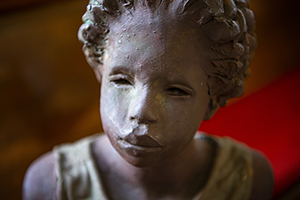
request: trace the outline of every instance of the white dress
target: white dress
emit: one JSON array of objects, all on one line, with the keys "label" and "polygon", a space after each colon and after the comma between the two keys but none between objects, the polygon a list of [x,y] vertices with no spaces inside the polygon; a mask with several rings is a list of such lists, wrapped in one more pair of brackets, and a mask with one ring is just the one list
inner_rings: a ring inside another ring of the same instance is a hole
[{"label": "white dress", "polygon": [[[56,168],[55,170],[57,182],[56,193],[58,200],[108,200],[101,183],[101,175],[98,171],[91,150],[91,145],[100,135],[94,135],[83,139],[71,144],[65,144],[54,147],[53,151],[56,159]],[[209,179],[205,187],[193,200],[245,200],[249,199],[252,188],[252,176],[253,172],[252,159],[252,153],[249,147],[230,138],[221,138],[213,136],[201,135],[201,139],[205,138],[212,141],[215,141],[219,148],[215,163]]]}]

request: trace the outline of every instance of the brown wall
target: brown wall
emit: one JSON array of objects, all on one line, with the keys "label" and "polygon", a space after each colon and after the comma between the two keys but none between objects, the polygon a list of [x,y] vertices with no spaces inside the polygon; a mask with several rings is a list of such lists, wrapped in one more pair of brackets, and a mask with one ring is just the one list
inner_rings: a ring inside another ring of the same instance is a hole
[{"label": "brown wall", "polygon": [[[77,40],[77,31],[81,23],[81,16],[85,10],[88,0],[70,0],[61,2],[49,3],[44,5],[2,13],[0,17],[0,89],[1,93],[0,104],[0,195],[1,199],[20,199],[22,179],[29,164],[40,155],[50,150],[56,144],[69,141],[73,141],[82,137],[102,130],[100,123],[98,108],[99,88],[92,71],[86,63],[81,50],[81,45]],[[297,0],[291,1],[269,0],[252,0],[252,7],[256,14],[259,45],[252,67],[252,75],[249,79],[246,86],[246,96],[271,82],[283,73],[299,63],[299,51],[300,41],[298,37],[300,33],[298,22],[300,18],[297,14]]]},{"label": "brown wall", "polygon": [[15,11],[6,13],[0,17],[0,109],[0,199],[20,199],[22,179],[29,164],[41,154],[52,149],[53,145],[81,138],[85,135],[101,131],[98,109],[99,88],[92,71],[87,65],[81,50],[81,45],[77,39],[77,31],[81,23],[81,15],[84,13],[87,1],[75,0],[59,3],[49,4],[20,11]]},{"label": "brown wall", "polygon": [[[52,3],[59,0],[12,0],[6,1],[2,0],[0,3],[0,12],[7,12],[18,11],[31,7],[35,6],[39,6],[43,4],[50,3],[50,2]],[[66,1],[68,0],[64,0],[62,1]]]}]

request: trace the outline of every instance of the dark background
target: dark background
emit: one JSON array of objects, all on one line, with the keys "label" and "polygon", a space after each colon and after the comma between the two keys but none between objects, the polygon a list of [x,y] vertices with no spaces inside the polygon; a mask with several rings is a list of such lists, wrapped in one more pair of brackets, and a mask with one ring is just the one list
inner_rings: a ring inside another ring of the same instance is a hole
[{"label": "dark background", "polygon": [[[51,150],[54,145],[66,142],[71,142],[88,135],[102,131],[98,110],[99,86],[81,51],[81,45],[77,40],[77,31],[81,23],[81,17],[89,0],[66,0],[62,1],[34,0],[11,0],[9,1],[1,1],[0,6],[0,118],[0,199],[21,199],[21,187],[23,178],[27,168],[37,157],[46,152]],[[258,39],[259,43],[255,58],[251,66],[252,74],[246,83],[245,97],[265,86],[292,68],[297,67],[300,61],[299,50],[300,43],[299,4],[297,0],[252,0],[251,7],[256,14]]]}]

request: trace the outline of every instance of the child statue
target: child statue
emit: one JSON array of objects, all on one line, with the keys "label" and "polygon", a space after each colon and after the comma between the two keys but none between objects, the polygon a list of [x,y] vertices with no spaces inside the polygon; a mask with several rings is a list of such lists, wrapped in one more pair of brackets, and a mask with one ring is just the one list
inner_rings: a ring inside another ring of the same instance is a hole
[{"label": "child statue", "polygon": [[215,137],[197,131],[201,121],[210,119],[220,106],[225,106],[228,99],[243,94],[244,80],[249,74],[248,67],[253,57],[256,46],[255,25],[254,15],[249,8],[249,0],[91,0],[83,17],[84,22],[79,31],[79,38],[84,44],[83,50],[88,62],[92,67],[101,86],[100,112],[105,134],[95,135],[81,140],[73,144],[60,145],[34,162],[25,176],[23,191],[23,199],[28,200],[40,199],[139,200],[266,200],[272,195],[273,181],[272,170],[264,157],[258,152],[232,139]]}]

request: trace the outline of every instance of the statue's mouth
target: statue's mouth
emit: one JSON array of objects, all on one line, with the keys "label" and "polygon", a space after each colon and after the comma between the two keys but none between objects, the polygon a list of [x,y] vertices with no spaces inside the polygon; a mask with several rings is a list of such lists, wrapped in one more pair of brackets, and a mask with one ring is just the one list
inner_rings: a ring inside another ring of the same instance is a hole
[{"label": "statue's mouth", "polygon": [[149,132],[149,127],[146,125],[137,125],[135,128],[131,129],[132,131],[124,136],[119,136],[117,140],[123,144],[127,147],[131,146],[133,148],[159,148],[163,146],[153,137],[151,135]]},{"label": "statue's mouth", "polygon": [[157,153],[163,150],[162,146],[158,144],[155,140],[152,139],[148,136],[139,136],[141,137],[136,137],[130,138],[120,139],[117,141],[120,147],[124,150],[131,155],[136,156],[140,156],[147,155],[150,153]]},{"label": "statue's mouth", "polygon": [[151,147],[149,148],[161,147],[161,145],[155,140],[150,136],[146,134],[141,135],[137,135],[133,132],[121,139],[123,140],[130,144],[137,146],[144,147]]}]

